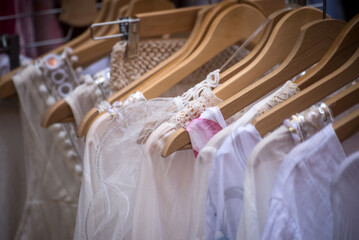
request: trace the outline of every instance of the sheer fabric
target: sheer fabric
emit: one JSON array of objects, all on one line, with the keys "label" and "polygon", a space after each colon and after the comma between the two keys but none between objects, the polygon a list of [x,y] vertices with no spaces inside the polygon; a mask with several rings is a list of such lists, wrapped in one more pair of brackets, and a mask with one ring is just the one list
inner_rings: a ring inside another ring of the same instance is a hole
[{"label": "sheer fabric", "polygon": [[110,96],[109,85],[109,81],[98,81],[102,78],[105,79],[105,76],[101,76],[109,72],[105,70],[104,72],[100,72],[101,75],[97,77],[95,74],[94,80],[90,75],[86,75],[82,76],[84,83],[76,87],[74,91],[69,94],[65,99],[65,100],[69,105],[72,111],[75,121],[75,125],[79,126],[83,118],[87,113],[89,111],[94,107],[99,106],[102,101]]},{"label": "sheer fabric", "polygon": [[334,217],[333,234],[333,239],[357,239],[359,235],[359,231],[357,224],[359,221],[359,204],[358,206],[359,192],[358,184],[359,178],[359,150],[348,157],[348,159],[340,165],[339,169],[336,172],[331,185],[330,199]]},{"label": "sheer fabric", "polygon": [[267,219],[267,214],[270,200],[271,192],[281,164],[289,152],[298,144],[316,133],[333,120],[331,113],[327,106],[323,103],[319,103],[298,114],[293,115],[290,119],[285,120],[283,125],[267,136],[254,148],[247,162],[244,180],[244,190],[243,209],[238,232],[237,239],[260,239],[265,224]]},{"label": "sheer fabric", "polygon": [[190,239],[206,239],[206,207],[209,176],[213,160],[219,147],[220,147],[227,136],[236,129],[241,126],[243,126],[250,122],[254,117],[260,114],[259,110],[264,107],[269,109],[273,106],[266,103],[273,102],[278,104],[300,91],[298,88],[293,82],[288,81],[286,84],[276,91],[268,96],[258,101],[249,108],[244,114],[240,113],[241,117],[226,128],[217,133],[199,153],[193,167],[193,175],[191,184],[198,187],[193,189],[190,195],[192,206],[192,210],[188,225],[189,225],[189,233]]},{"label": "sheer fabric", "polygon": [[[142,163],[137,192],[133,222],[133,230],[132,235],[133,239],[192,239],[189,230],[190,226],[188,221],[192,211],[191,200],[188,196],[192,193],[193,189],[199,187],[192,184],[193,172],[193,167],[195,160],[194,154],[192,150],[177,151],[165,159],[161,155],[162,150],[167,140],[176,130],[180,126],[184,126],[191,120],[199,116],[193,115],[185,120],[180,117],[185,112],[184,116],[191,115],[188,113],[195,112],[200,113],[198,109],[212,107],[218,103],[219,99],[209,90],[205,89],[200,97],[192,102],[183,110],[173,117],[170,121],[159,126],[151,135],[146,143]],[[219,76],[219,70],[214,73]]]},{"label": "sheer fabric", "polygon": [[187,124],[186,129],[188,132],[191,140],[192,148],[196,157],[200,151],[215,134],[227,126],[225,121],[218,107],[216,106],[208,109],[204,112],[197,118],[193,119],[192,121]]},{"label": "sheer fabric", "polygon": [[347,158],[341,145],[331,124],[330,124],[309,139],[298,145],[286,156],[279,169],[271,196],[270,204],[266,224],[263,233],[262,239],[333,239],[333,213],[330,201],[330,184],[339,166]]},{"label": "sheer fabric", "polygon": [[253,125],[247,124],[246,126],[238,128],[229,135],[218,150],[214,159],[209,179],[209,187],[208,191],[206,215],[207,223],[206,231],[207,239],[235,239],[242,210],[243,196],[243,181],[245,173],[245,167],[249,156],[253,149],[262,138]]},{"label": "sheer fabric", "polygon": [[138,221],[132,221],[139,173],[142,162],[145,146],[149,142],[148,138],[155,129],[162,123],[167,121],[187,105],[191,104],[191,100],[200,99],[208,94],[210,86],[218,86],[218,71],[209,74],[208,78],[180,97],[174,98],[159,98],[147,100],[138,92],[122,103],[117,102],[95,121],[91,127],[86,140],[83,183],[81,188],[78,212],[76,223],[75,239],[127,239],[136,238],[132,235],[139,232],[131,229]]},{"label": "sheer fabric", "polygon": [[31,65],[13,78],[14,84],[20,99],[23,135],[25,148],[26,162],[25,166],[26,174],[27,189],[25,205],[15,239],[68,239],[72,238],[75,225],[76,213],[81,176],[81,169],[80,160],[68,131],[62,124],[56,124],[47,129],[40,127],[41,119],[48,107],[55,102],[53,91],[54,87],[47,88],[45,84],[51,83],[37,65]]}]

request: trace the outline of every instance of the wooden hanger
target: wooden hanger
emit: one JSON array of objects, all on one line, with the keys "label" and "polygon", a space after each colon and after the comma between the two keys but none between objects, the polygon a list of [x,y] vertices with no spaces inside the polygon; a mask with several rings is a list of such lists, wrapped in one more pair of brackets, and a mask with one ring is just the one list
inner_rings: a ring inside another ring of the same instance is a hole
[{"label": "wooden hanger", "polygon": [[359,109],[355,111],[354,111],[346,116],[344,118],[333,124],[333,127],[339,140],[343,142],[351,136],[358,132],[359,130]]},{"label": "wooden hanger", "polygon": [[[212,8],[203,21],[200,20],[204,17],[198,16],[197,19],[199,20],[195,26],[184,46],[182,46],[180,50],[159,64],[153,69],[149,71],[139,78],[132,82],[128,85],[111,96],[106,100],[112,105],[115,101],[119,101],[125,96],[123,95],[128,95],[133,92],[133,89],[137,87],[141,84],[145,84],[145,82],[149,82],[162,74],[171,67],[177,64],[185,59],[195,48],[199,44],[214,18],[223,10],[228,7],[235,4],[236,1],[223,1]],[[79,126],[78,131],[79,136],[83,136],[89,127],[91,123],[99,114],[98,110],[95,107],[86,114]],[[178,19],[177,17],[174,19]]]},{"label": "wooden hanger", "polygon": [[[2,76],[1,75],[0,82],[0,99],[2,99],[10,97],[16,94],[16,90],[12,81],[12,77],[19,71],[20,71],[24,68],[23,67],[19,67],[17,68]],[[64,49],[66,47],[70,47],[72,48],[78,45],[82,42],[89,38],[90,31],[89,29],[76,38],[65,44],[51,51],[40,57],[40,58],[48,54],[53,53],[57,54],[61,53]],[[101,22],[106,21],[107,17],[111,16],[108,14],[110,9],[111,9],[113,2],[113,0],[104,0],[102,4],[102,7],[95,21],[96,22]],[[102,31],[105,29],[103,27]]]},{"label": "wooden hanger", "polygon": [[329,98],[329,99],[325,101],[325,103],[331,110],[334,117],[336,117],[347,110],[354,106],[354,105],[359,103],[359,82],[357,81],[349,87],[341,92]]},{"label": "wooden hanger", "polygon": [[[171,10],[149,13],[139,14],[135,16],[141,19],[140,28],[140,35],[147,37],[152,36],[150,35],[155,34],[154,36],[162,35],[166,33],[174,33],[182,31],[185,32],[190,31],[192,26],[195,21],[195,17],[197,12],[203,8],[201,7],[193,7],[189,8]],[[55,123],[74,122],[72,111],[70,107],[64,99],[61,99],[49,108],[43,117],[41,126],[48,127]],[[180,21],[174,21],[174,19],[183,19]],[[94,112],[97,112],[96,108]]]},{"label": "wooden hanger", "polygon": [[256,7],[262,10],[260,11],[263,11],[265,16],[268,16],[274,12],[280,9],[284,9],[286,6],[285,1],[279,0],[269,0],[271,1],[265,0],[244,0],[240,2],[243,3],[250,3],[256,6],[258,6]]},{"label": "wooden hanger", "polygon": [[[212,23],[206,35],[201,42],[201,43],[192,54],[179,64],[174,67],[172,71],[149,85],[139,91],[148,99],[158,96],[181,80],[189,74],[226,48],[234,44],[235,43],[245,39],[265,20],[264,16],[255,8],[244,4],[231,6],[220,13]],[[86,121],[86,124],[81,123],[76,134],[80,137],[84,136],[94,120],[90,121]],[[245,19],[251,19],[250,24]],[[234,24],[236,28],[231,28]],[[258,38],[253,41],[258,42]]]},{"label": "wooden hanger", "polygon": [[134,17],[134,14],[138,13],[142,13],[154,11],[159,11],[163,10],[174,9],[175,7],[173,3],[167,0],[134,0],[130,2],[128,16]]},{"label": "wooden hanger", "polygon": [[[184,46],[177,52],[154,68],[146,73],[138,79],[119,91],[112,95],[108,100],[111,104],[115,101],[119,101],[123,98],[125,94],[129,94],[133,92],[133,88],[138,86],[146,80],[146,82],[156,78],[176,64],[178,63],[172,61],[176,58],[178,62],[188,56],[186,55],[182,55],[181,60],[177,58],[183,50],[181,49],[186,49],[186,53],[191,53],[197,44],[193,42],[189,38],[187,43],[192,43],[192,48],[188,49],[187,44]],[[216,10],[213,9],[207,18],[210,19],[220,11],[234,4],[236,1],[229,0],[219,3],[215,8]],[[284,7],[284,1],[277,0],[271,6],[270,10],[267,12],[272,13],[270,12]],[[280,17],[284,15],[285,11],[271,16],[269,25],[275,25],[277,21],[279,21]],[[262,11],[263,15],[266,13],[262,6],[264,2],[257,3],[250,1],[243,1],[242,3],[254,5],[258,9]],[[242,66],[244,66],[245,62],[249,62],[250,58],[246,61],[240,61],[243,62]],[[256,48],[257,53],[261,48]],[[203,30],[207,30],[208,26],[204,29],[202,25]],[[251,56],[255,56],[254,55],[251,50]],[[206,20],[203,21],[206,22]]]},{"label": "wooden hanger", "polygon": [[[213,20],[220,12],[236,3],[236,0],[228,0],[215,5],[209,12],[205,18],[202,17],[203,21],[198,21],[198,30],[192,32],[185,44],[174,54],[154,68],[146,73],[138,79],[131,83],[127,86],[116,93],[107,100],[112,104],[115,102],[127,97],[131,93],[134,91],[133,89],[139,86],[144,86],[152,81],[157,78],[177,64],[178,64],[191,54],[199,44],[203,38]],[[201,19],[197,17],[197,19]]]},{"label": "wooden hanger", "polygon": [[61,6],[62,10],[60,14],[59,18],[61,22],[64,22],[72,26],[81,27],[87,26],[92,23],[94,22],[97,13],[96,2],[95,0],[79,0],[75,1],[69,0],[62,0],[61,2]]},{"label": "wooden hanger", "polygon": [[[71,108],[69,106],[65,100],[61,99],[54,104],[50,113],[49,114],[45,113],[45,115],[42,121],[42,124],[50,119],[59,118],[58,122],[60,123],[73,122],[74,120]],[[122,7],[129,3],[129,0],[112,0],[111,2],[107,1],[103,1],[103,7],[100,9],[102,10],[99,17],[95,22],[103,22],[110,21],[117,18],[118,16],[122,16],[121,11]],[[91,47],[90,46],[94,41],[89,38],[90,34],[90,30],[88,28],[81,36],[72,41],[74,46],[70,46],[76,51],[76,47],[82,44],[88,46],[90,52]],[[110,35],[113,31],[114,26],[105,26],[100,28],[94,29],[95,35]],[[56,116],[52,116],[52,115],[54,110]],[[117,10],[120,8],[120,11]]]},{"label": "wooden hanger", "polygon": [[223,83],[238,73],[246,67],[257,57],[264,47],[268,40],[274,28],[281,18],[291,11],[290,9],[284,9],[275,12],[271,14],[268,18],[268,22],[264,30],[263,35],[260,40],[258,44],[251,50],[249,54],[240,61],[229,68],[222,73],[220,73],[220,78]]},{"label": "wooden hanger", "polygon": [[[148,99],[160,96],[161,94],[200,67],[219,53],[228,47],[234,44],[245,40],[251,33],[255,31],[261,23],[265,21],[265,18],[260,11],[248,5],[240,4],[228,8],[219,14],[213,22],[210,28],[200,44],[193,53],[182,62],[173,68],[171,72],[167,73],[162,77],[153,82],[145,88],[137,89]],[[260,40],[256,37],[253,41],[254,45]],[[247,20],[251,18],[251,22]],[[233,26],[237,26],[234,29]]]},{"label": "wooden hanger", "polygon": [[[348,61],[352,54],[359,46],[359,15],[356,15],[351,21],[347,23],[326,54],[318,63],[318,64],[301,78],[296,81],[301,92],[307,85],[307,83],[311,83],[310,87],[317,83],[317,81],[325,77],[343,64]],[[281,124],[283,120],[300,111],[305,109],[310,106],[305,105],[303,100],[303,105],[300,109],[296,108],[291,109],[285,106],[290,103],[289,99],[255,119],[253,122],[259,132],[263,135],[273,130]]]},{"label": "wooden hanger", "polygon": [[[320,21],[313,25],[307,25],[309,31],[303,30],[301,35],[301,27],[305,24],[321,18],[322,14],[319,10],[312,8],[305,7],[291,11],[284,16],[275,27],[266,45],[256,59],[248,66],[243,70],[214,90],[215,95],[225,101],[218,105],[225,119],[232,115],[263,96],[280,85],[280,84],[306,69],[316,62],[312,60],[320,58],[325,52],[331,42],[330,38],[325,38],[326,40],[323,44],[315,42],[319,46],[318,51],[309,62],[304,62],[308,59],[304,58],[303,53],[308,52],[308,40],[312,42],[312,36],[317,37],[314,30],[328,25]],[[187,131],[183,128],[176,131],[167,141],[162,152],[162,156],[166,157],[190,143],[190,139]],[[252,84],[251,83],[266,72],[266,71],[282,61],[284,62],[275,70],[263,78]],[[334,26],[329,32],[334,35],[338,33],[341,23],[335,22]],[[297,66],[301,61],[306,63]],[[314,46],[310,42],[309,46]],[[299,40],[295,43],[299,36]]]},{"label": "wooden hanger", "polygon": [[292,97],[282,104],[279,105],[272,109],[274,111],[269,111],[260,116],[254,123],[254,125],[260,134],[263,136],[281,124],[277,122],[281,122],[285,119],[296,113],[304,110],[327,96],[342,87],[349,83],[359,76],[359,47],[357,49],[351,58],[342,66],[324,78],[313,84],[299,93]]},{"label": "wooden hanger", "polygon": [[[75,47],[70,43],[57,49],[55,52],[61,52],[65,46],[73,47],[73,54],[77,56],[79,60],[75,65],[78,66],[85,67],[107,55],[111,52],[112,47],[119,39],[109,39],[105,41],[101,40],[97,41],[93,41],[89,39],[89,33],[88,31],[85,38],[89,41],[82,42]],[[11,76],[14,76],[9,74],[2,77],[0,84],[0,98],[8,97],[16,94],[16,90],[12,82]],[[142,10],[145,5],[140,5],[134,4],[129,7],[129,12],[132,16],[138,11]],[[110,34],[114,34],[118,32],[118,26],[113,25],[108,29],[105,25],[104,30],[98,30],[99,32],[104,31]],[[118,17],[118,13],[119,7],[115,7],[112,5],[108,11],[111,13],[104,16],[112,16],[112,13],[117,14],[110,20],[112,20]],[[164,9],[163,5],[165,0],[150,0],[153,1],[157,1],[161,4],[154,4],[150,11],[156,11],[156,8]],[[120,3],[117,1],[124,1],[128,2],[128,0],[114,0],[109,3],[115,4]],[[174,6],[172,5],[166,4],[166,6]],[[77,44],[80,41],[76,41]],[[140,0],[145,1],[147,0]]]},{"label": "wooden hanger", "polygon": [[[76,66],[86,67],[97,60],[108,55],[111,51],[113,46],[118,40],[116,37],[111,39],[101,40],[95,41],[91,41],[87,44],[83,44],[78,48],[74,50],[74,54],[78,57],[79,61],[76,64]],[[134,5],[133,1],[130,1],[129,8],[127,12],[128,15],[133,16],[138,13],[142,13],[140,12],[145,10],[143,7],[149,5],[141,5],[142,2],[148,0],[138,0]],[[169,0],[151,0],[154,4],[148,9],[144,12],[150,12],[157,11],[157,8],[162,10],[166,7],[174,8],[172,4],[167,4]],[[112,24],[110,33],[108,35],[118,34],[118,26]],[[154,32],[159,29],[150,29]],[[158,36],[153,33],[149,36]],[[141,32],[140,36],[144,37]],[[140,25],[140,29],[142,29],[141,24]],[[120,16],[117,15],[116,18]]]},{"label": "wooden hanger", "polygon": [[324,77],[330,73],[335,69],[342,65],[351,57],[353,52],[359,44],[359,14],[351,19],[345,26],[343,30],[339,35],[327,53],[315,67],[307,72],[306,74],[295,81],[299,88],[303,89],[309,86],[318,80]]}]

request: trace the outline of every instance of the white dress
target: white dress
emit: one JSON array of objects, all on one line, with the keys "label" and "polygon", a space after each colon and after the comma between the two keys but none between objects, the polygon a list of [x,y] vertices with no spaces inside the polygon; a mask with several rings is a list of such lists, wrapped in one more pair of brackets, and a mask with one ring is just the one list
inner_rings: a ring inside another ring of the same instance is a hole
[{"label": "white dress", "polygon": [[[330,124],[309,139],[298,145],[287,155],[280,167],[271,196],[270,204],[266,224],[263,233],[262,239],[333,239],[333,212],[330,200],[330,184],[338,168],[347,158],[340,142],[331,124]],[[343,236],[339,239],[346,239]]]},{"label": "white dress", "polygon": [[209,177],[213,161],[217,151],[229,134],[239,127],[247,124],[255,117],[270,109],[280,103],[299,92],[298,86],[289,81],[283,85],[283,86],[273,93],[255,103],[238,119],[226,128],[225,128],[216,134],[199,153],[193,167],[192,185],[196,186],[200,186],[193,189],[193,190],[189,196],[191,199],[192,209],[196,209],[191,212],[188,225],[190,226],[190,239],[206,239],[206,207]]},{"label": "white dress", "polygon": [[207,239],[220,239],[224,238],[231,239],[235,239],[238,227],[242,209],[243,197],[243,183],[246,167],[247,160],[254,147],[257,145],[262,138],[253,125],[247,124],[246,126],[237,128],[227,137],[217,152],[214,160],[209,178],[209,186],[207,200],[206,218],[207,224],[206,231]]},{"label": "white dress", "polygon": [[138,91],[123,103],[116,103],[95,121],[91,127],[86,139],[84,162],[84,171],[80,195],[78,212],[76,222],[75,239],[129,239],[134,238],[138,231],[132,231],[133,222],[137,224],[137,221],[132,221],[136,196],[136,192],[140,169],[147,145],[151,140],[147,140],[151,133],[162,123],[168,120],[187,105],[190,104],[190,100],[198,98],[206,92],[218,85],[219,81],[219,70],[208,75],[207,79],[194,87],[180,97],[174,98],[159,98],[147,100]]},{"label": "white dress", "polygon": [[286,156],[297,144],[313,135],[327,125],[332,122],[332,117],[329,109],[325,104],[319,103],[300,113],[292,116],[290,119],[284,121],[287,125],[283,125],[267,136],[255,146],[247,162],[244,180],[244,188],[243,209],[238,229],[237,239],[260,239],[266,221],[270,198],[273,186],[278,173],[279,167]]},{"label": "white dress", "polygon": [[[18,94],[21,106],[21,114],[25,153],[25,163],[27,190],[25,204],[17,231],[15,239],[71,239],[74,231],[78,198],[81,180],[81,163],[74,140],[65,125],[56,124],[47,129],[40,127],[41,120],[48,107],[55,103],[55,96],[60,97],[64,92],[61,86],[69,87],[63,84],[63,76],[68,80],[73,80],[74,72],[68,65],[59,65],[65,58],[50,55],[35,64],[29,66],[12,78]],[[43,67],[47,60],[51,67],[60,66],[47,72]],[[53,73],[60,74],[53,78],[49,78]],[[75,82],[65,81],[70,84]]]},{"label": "white dress", "polygon": [[[133,239],[191,239],[189,217],[197,210],[192,208],[190,194],[199,187],[192,184],[193,172],[193,167],[196,161],[193,150],[188,150],[178,151],[165,158],[161,156],[162,149],[170,136],[180,127],[185,127],[188,122],[196,117],[207,108],[217,105],[221,101],[209,90],[203,93],[200,98],[190,104],[183,110],[173,117],[170,122],[167,122],[158,127],[150,136],[145,146],[145,151],[143,156],[136,197],[132,235]],[[218,76],[220,71],[217,71]]]},{"label": "white dress", "polygon": [[359,222],[359,206],[358,202],[359,196],[359,190],[358,186],[359,176],[359,147],[357,144],[357,151],[348,157],[348,159],[342,163],[336,172],[331,185],[330,199],[334,217],[333,239],[358,239],[359,235],[359,231],[357,223]]}]

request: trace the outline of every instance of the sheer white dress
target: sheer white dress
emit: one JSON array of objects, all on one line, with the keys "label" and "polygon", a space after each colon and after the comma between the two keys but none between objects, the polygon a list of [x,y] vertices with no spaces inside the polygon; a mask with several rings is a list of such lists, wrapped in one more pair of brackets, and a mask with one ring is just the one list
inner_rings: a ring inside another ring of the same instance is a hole
[{"label": "sheer white dress", "polygon": [[[62,124],[56,124],[47,129],[40,127],[41,120],[48,107],[54,103],[61,92],[59,88],[66,85],[56,85],[53,81],[59,82],[64,76],[69,80],[74,80],[72,75],[74,72],[67,64],[63,64],[64,58],[57,56],[51,55],[25,69],[12,78],[19,97],[21,108],[20,108],[24,142],[26,180],[27,186],[26,199],[20,223],[18,227],[15,239],[71,239],[74,231],[78,198],[80,187],[82,170],[76,145],[69,128]],[[60,75],[51,80],[49,75],[43,67],[47,60],[50,66],[58,66],[53,72]]]},{"label": "sheer white dress", "polygon": [[219,70],[208,75],[207,79],[198,84],[180,97],[172,98],[158,98],[145,101],[142,94],[138,92],[132,95],[123,103],[117,103],[112,106],[93,123],[87,136],[85,148],[82,185],[80,195],[75,234],[75,239],[132,239],[133,212],[139,172],[143,158],[143,153],[148,136],[162,123],[168,120],[191,102],[190,100],[196,99],[218,85],[219,81]]}]

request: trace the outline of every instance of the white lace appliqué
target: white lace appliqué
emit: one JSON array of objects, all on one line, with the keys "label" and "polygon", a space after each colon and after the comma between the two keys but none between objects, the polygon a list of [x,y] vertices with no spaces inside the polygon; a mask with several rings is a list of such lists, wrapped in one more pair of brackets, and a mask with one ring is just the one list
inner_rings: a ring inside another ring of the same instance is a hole
[{"label": "white lace appliqu\u00e9", "polygon": [[208,89],[204,89],[202,92],[200,97],[194,101],[188,104],[186,108],[185,108],[174,116],[172,117],[171,122],[175,122],[174,123],[177,129],[183,127],[183,128],[192,120],[196,118],[208,108],[211,107],[218,105],[222,100],[215,96],[215,95],[212,91]]},{"label": "white lace appliqu\u00e9", "polygon": [[257,117],[261,115],[271,109],[275,106],[283,102],[288,99],[292,96],[300,92],[300,90],[296,84],[290,81],[287,81],[282,90],[278,92],[267,101],[258,111],[256,115],[256,117]]},{"label": "white lace appliqu\u00e9", "polygon": [[111,106],[107,108],[107,111],[113,118],[118,119],[122,119],[122,115],[120,111],[120,109],[124,106],[128,105],[128,104],[137,102],[141,101],[145,101],[146,99],[142,93],[138,91],[136,91],[136,92],[132,94],[127,98],[123,101],[117,101]]},{"label": "white lace appliqu\u00e9", "polygon": [[216,88],[219,84],[219,69],[217,69],[207,75],[206,79],[197,84],[184,93],[182,94],[181,99],[185,107],[186,106],[191,102],[189,101],[197,99],[202,95],[202,92],[206,89],[212,90],[212,89]]},{"label": "white lace appliqu\u00e9", "polygon": [[298,114],[293,115],[291,118],[285,120],[283,124],[289,129],[295,142],[299,143],[307,139],[313,135],[327,125],[333,122],[333,116],[331,110],[325,103],[321,102],[312,106],[306,110]]},{"label": "white lace appliqu\u00e9", "polygon": [[171,118],[170,122],[174,123],[177,129],[186,126],[189,122],[197,117],[208,108],[218,104],[223,101],[216,97],[212,90],[212,89],[216,88],[219,84],[219,74],[220,70],[218,69],[207,75],[206,79],[196,85],[183,94],[180,98],[185,108],[179,112]]}]

